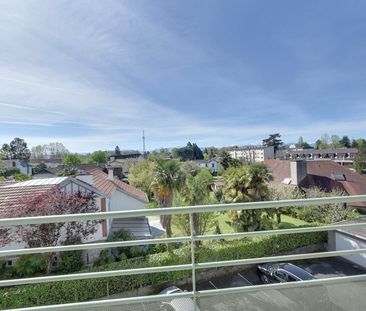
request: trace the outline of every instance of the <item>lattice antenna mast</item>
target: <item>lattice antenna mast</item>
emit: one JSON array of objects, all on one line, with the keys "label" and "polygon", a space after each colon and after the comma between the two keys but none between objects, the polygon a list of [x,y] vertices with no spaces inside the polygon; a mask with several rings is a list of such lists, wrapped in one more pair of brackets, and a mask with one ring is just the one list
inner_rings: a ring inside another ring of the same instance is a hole
[{"label": "lattice antenna mast", "polygon": [[142,135],[143,133],[142,137],[143,143],[143,157],[147,156],[146,155],[146,151],[145,138],[145,134],[143,129]]}]

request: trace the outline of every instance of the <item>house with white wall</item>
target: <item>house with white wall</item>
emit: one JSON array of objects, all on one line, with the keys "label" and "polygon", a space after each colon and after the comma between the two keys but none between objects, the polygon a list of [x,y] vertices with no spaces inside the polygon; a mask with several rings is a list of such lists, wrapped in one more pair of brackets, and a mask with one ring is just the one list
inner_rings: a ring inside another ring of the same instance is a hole
[{"label": "house with white wall", "polygon": [[212,174],[213,173],[217,173],[219,169],[219,163],[215,160],[211,159],[213,160],[197,160],[191,161],[197,164],[200,168],[209,168]]},{"label": "house with white wall", "polygon": [[[83,175],[51,178],[37,179],[16,183],[0,185],[0,219],[1,217],[1,210],[15,203],[22,197],[35,194],[41,194],[56,188],[56,187],[67,192],[93,192],[96,196],[96,204],[100,212],[133,210],[144,209],[148,199],[145,193],[105,173],[100,169],[95,168]],[[96,233],[81,242],[87,243],[105,240],[115,232],[124,229],[129,231],[134,235],[136,239],[145,239],[151,237],[151,233],[149,223],[146,217],[137,217],[124,219],[104,220],[98,224]],[[100,250],[84,251],[84,259],[87,264],[91,263],[99,256]],[[18,249],[25,247],[23,240],[6,244],[0,249]],[[7,266],[11,266],[16,258],[6,258]]]},{"label": "house with white wall", "polygon": [[[95,203],[99,211],[101,212],[105,211],[105,196],[94,187],[88,183],[70,176],[65,177],[49,178],[42,179],[30,180],[22,182],[0,184],[0,219],[3,210],[9,208],[16,208],[20,201],[24,197],[43,194],[57,188],[70,193],[84,192],[95,193]],[[97,224],[97,229],[95,233],[82,241],[86,243],[104,240],[108,237],[107,230],[106,231],[107,225],[106,221]],[[18,241],[14,241],[4,246],[0,247],[1,250],[14,249],[20,249],[26,246],[24,242],[19,239]],[[86,251],[84,255],[87,263],[95,256],[95,252]],[[16,259],[16,257],[5,258],[7,266],[11,266]],[[62,243],[65,239],[61,238],[59,242]],[[57,256],[55,259],[55,264],[57,264]]]},{"label": "house with white wall", "polygon": [[[113,176],[113,169],[109,169],[107,175],[101,168],[95,168],[87,171],[87,172],[92,177],[92,181],[88,181],[88,177],[81,175],[77,176],[77,178],[82,179],[86,182],[92,182],[93,186],[100,192],[104,194],[106,198],[106,211],[116,211],[139,210],[145,209],[146,205],[149,201],[146,193],[128,184],[121,181]],[[109,236],[121,229],[127,230],[137,239],[142,239],[151,238],[151,232],[149,223],[147,217],[134,217],[136,218],[115,219],[107,221],[107,232]]]}]

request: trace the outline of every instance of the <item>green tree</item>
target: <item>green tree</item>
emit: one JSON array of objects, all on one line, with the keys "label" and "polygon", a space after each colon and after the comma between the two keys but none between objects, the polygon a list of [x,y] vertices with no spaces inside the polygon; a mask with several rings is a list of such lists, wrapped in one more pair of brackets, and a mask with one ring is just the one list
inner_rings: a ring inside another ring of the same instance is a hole
[{"label": "green tree", "polygon": [[233,159],[230,155],[226,150],[223,150],[221,153],[221,159],[220,163],[225,170],[229,168],[230,167],[237,167],[241,166],[241,162],[237,159]]},{"label": "green tree", "polygon": [[358,152],[353,161],[353,165],[356,171],[360,174],[365,174],[366,172],[366,141],[364,140],[358,140],[357,143],[357,148]]},{"label": "green tree", "polygon": [[316,142],[317,148],[318,149],[322,150],[330,148],[330,138],[328,134],[323,134],[320,139],[320,140]]},{"label": "green tree", "polygon": [[333,149],[337,149],[337,148],[341,147],[340,142],[340,137],[337,135],[333,135],[335,134],[331,135],[330,147]]},{"label": "green tree", "polygon": [[[305,221],[310,222],[319,222],[329,224],[351,218],[354,216],[350,207],[343,203],[331,203],[333,204],[317,205],[310,206],[304,207],[299,207],[296,212],[297,212],[297,217]],[[330,192],[325,192],[320,189],[316,187],[313,187],[308,190],[306,194],[306,198],[315,198],[328,197],[343,196],[344,192],[340,190],[335,189]]]},{"label": "green tree", "polygon": [[27,143],[22,139],[17,137],[12,140],[9,145],[5,144],[3,146],[3,151],[7,154],[9,159],[15,159],[23,161],[28,161],[31,155],[31,153],[27,146]]},{"label": "green tree", "polygon": [[339,143],[340,147],[349,148],[351,147],[351,142],[349,138],[347,137],[349,136],[343,136],[339,141]]},{"label": "green tree", "polygon": [[[301,190],[297,187],[290,187],[286,185],[282,184],[281,185],[272,187],[268,190],[270,190],[270,200],[283,200],[300,199],[304,198],[304,196]],[[290,214],[292,216],[296,217],[295,207],[291,206],[292,207],[286,207],[276,208],[275,211],[277,223],[280,224],[281,222],[281,217],[282,213]]]},{"label": "green tree", "polygon": [[[184,175],[180,168],[180,162],[173,160],[166,161],[159,161],[156,166],[154,170],[154,176],[152,184],[152,188],[154,195],[154,197],[160,208],[171,207],[173,201],[174,191],[178,190],[182,186],[184,179]],[[162,215],[160,218],[163,227],[166,231],[167,236],[169,237],[172,235],[171,224],[171,215]]]},{"label": "green tree", "polygon": [[[233,203],[256,201],[267,199],[269,192],[267,184],[272,178],[266,166],[260,164],[252,165],[245,164],[238,168],[230,168],[225,175],[225,185],[223,189],[226,202]],[[261,230],[265,225],[269,223],[269,219],[271,215],[268,211],[260,210],[241,210],[237,211],[228,211],[229,220],[228,223],[240,231],[244,231]]]},{"label": "green tree", "polygon": [[264,146],[269,147],[273,146],[274,148],[275,154],[276,152],[281,145],[282,147],[283,143],[281,139],[280,140],[281,135],[278,133],[274,133],[276,134],[270,134],[268,138],[262,141]]},{"label": "green tree", "polygon": [[1,159],[5,159],[6,160],[11,159],[11,152],[9,144],[4,144],[2,145],[1,154]]},{"label": "green tree", "polygon": [[153,182],[154,178],[155,170],[157,164],[153,161],[147,160],[141,160],[132,165],[129,171],[128,179],[130,184],[135,187],[140,189],[148,194],[149,199],[151,199],[153,194],[151,190],[151,186]]},{"label": "green tree", "polygon": [[98,165],[107,163],[107,155],[105,151],[99,150],[97,151],[95,151],[92,153],[90,159],[91,157],[92,162],[97,164]]},{"label": "green tree", "polygon": [[321,141],[319,138],[317,141],[316,139],[315,145],[315,149],[320,150]]},{"label": "green tree", "polygon": [[80,157],[76,154],[68,154],[65,158],[63,162],[66,165],[77,165],[82,163],[82,161]]},{"label": "green tree", "polygon": [[[196,176],[187,175],[185,183],[180,192],[182,199],[183,204],[192,206],[197,205],[202,205],[206,203],[209,199],[210,192],[209,188],[213,181],[212,175],[209,169],[203,169],[198,172]],[[194,233],[199,236],[202,232],[202,224],[200,220],[200,214],[195,213],[192,214]]]},{"label": "green tree", "polygon": [[121,155],[121,152],[119,147],[118,144],[115,148],[114,154],[117,155]]},{"label": "green tree", "polygon": [[305,142],[302,136],[300,136],[297,144],[295,145],[299,148],[306,149],[312,148],[311,147],[307,142]]},{"label": "green tree", "polygon": [[186,161],[181,164],[181,169],[185,174],[195,176],[201,169],[195,162],[191,161]]},{"label": "green tree", "polygon": [[203,160],[204,158],[202,150],[198,147],[196,143],[195,142],[192,146],[193,154],[193,159],[196,160]]}]

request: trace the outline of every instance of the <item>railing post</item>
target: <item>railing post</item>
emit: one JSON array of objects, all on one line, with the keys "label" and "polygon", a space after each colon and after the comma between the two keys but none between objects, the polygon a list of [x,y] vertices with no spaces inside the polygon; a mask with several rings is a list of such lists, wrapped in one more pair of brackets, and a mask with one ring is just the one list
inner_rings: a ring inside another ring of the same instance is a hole
[{"label": "railing post", "polygon": [[195,257],[195,244],[194,235],[195,237],[194,230],[193,219],[193,215],[191,212],[189,215],[190,230],[191,248],[191,254],[192,274],[192,287],[194,306],[194,311],[196,311],[197,305],[196,286],[196,276]]}]

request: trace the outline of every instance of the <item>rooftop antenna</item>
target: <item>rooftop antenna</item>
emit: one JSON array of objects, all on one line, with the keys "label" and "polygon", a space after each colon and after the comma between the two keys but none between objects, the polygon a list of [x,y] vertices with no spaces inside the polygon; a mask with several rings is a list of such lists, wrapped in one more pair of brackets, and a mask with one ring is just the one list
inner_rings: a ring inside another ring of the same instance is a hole
[{"label": "rooftop antenna", "polygon": [[142,135],[143,145],[143,156],[145,159],[146,153],[145,138],[145,135],[144,130],[142,131],[143,137]]}]

